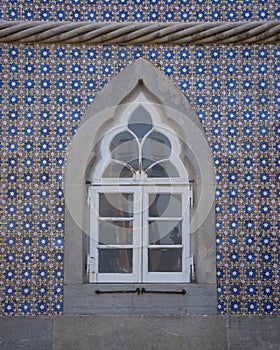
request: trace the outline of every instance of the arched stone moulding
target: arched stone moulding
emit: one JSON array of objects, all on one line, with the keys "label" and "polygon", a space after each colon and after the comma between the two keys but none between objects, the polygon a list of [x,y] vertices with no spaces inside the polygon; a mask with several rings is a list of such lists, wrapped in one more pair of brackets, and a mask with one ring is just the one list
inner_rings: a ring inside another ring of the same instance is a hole
[{"label": "arched stone moulding", "polygon": [[187,160],[188,169],[194,181],[195,202],[191,222],[191,248],[195,256],[196,274],[196,283],[202,284],[216,285],[215,231],[214,198],[215,188],[215,181],[212,155],[199,120],[195,113],[180,90],[161,72],[150,63],[142,58],[135,61],[124,69],[110,82],[104,88],[98,95],[85,113],[69,148],[67,164],[65,188],[65,285],[80,285],[87,282],[87,275],[85,271],[88,239],[89,219],[89,214],[86,179],[87,173],[96,156],[95,151],[97,143],[107,130],[118,124],[118,117],[124,104],[129,104],[133,97],[134,92],[141,89],[146,91],[151,103],[155,103],[166,117],[167,122],[173,129],[186,146],[184,155]]}]

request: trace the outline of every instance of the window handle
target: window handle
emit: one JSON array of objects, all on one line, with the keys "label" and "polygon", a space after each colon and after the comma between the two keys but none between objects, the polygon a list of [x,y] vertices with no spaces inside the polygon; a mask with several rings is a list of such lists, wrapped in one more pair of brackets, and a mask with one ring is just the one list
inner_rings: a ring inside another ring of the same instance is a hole
[{"label": "window handle", "polygon": [[141,288],[137,288],[133,290],[110,290],[104,291],[97,289],[95,290],[95,294],[99,295],[102,294],[122,294],[137,293],[137,295],[150,294],[179,294],[184,295],[187,293],[185,289],[179,290],[147,290],[143,287]]},{"label": "window handle", "polygon": [[100,294],[124,294],[137,293],[138,295],[142,294],[144,293],[142,293],[140,288],[137,288],[133,290],[108,290],[104,291],[103,289],[103,291],[98,289],[95,290],[95,294],[99,295]]},{"label": "window handle", "polygon": [[146,290],[145,288],[141,288],[141,294],[147,293],[150,294],[180,294],[185,295],[187,293],[185,289],[179,290]]}]

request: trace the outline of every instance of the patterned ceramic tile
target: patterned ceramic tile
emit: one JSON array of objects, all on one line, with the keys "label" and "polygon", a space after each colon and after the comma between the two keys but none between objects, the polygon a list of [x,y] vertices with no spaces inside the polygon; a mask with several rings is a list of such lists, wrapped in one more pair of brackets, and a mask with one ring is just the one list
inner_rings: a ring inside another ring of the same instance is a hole
[{"label": "patterned ceramic tile", "polygon": [[[216,193],[217,231],[217,271],[219,302],[218,312],[229,314],[279,314],[279,220],[280,174],[279,141],[280,67],[279,63],[280,49],[275,46],[193,46],[189,47],[103,46],[71,46],[15,45],[3,44],[0,52],[1,124],[1,144],[2,211],[0,281],[1,314],[19,315],[24,314],[59,314],[63,307],[64,197],[64,173],[67,156],[66,150],[84,112],[95,96],[117,73],[139,56],[149,60],[179,86],[198,114],[212,149],[216,172],[217,189]],[[52,6],[68,7],[58,1]],[[29,1],[31,9],[35,2]]]},{"label": "patterned ceramic tile", "polygon": [[135,21],[159,21],[163,22],[182,21],[238,21],[269,20],[280,19],[280,13],[279,0],[132,0],[134,1],[122,0],[115,1],[109,0],[3,0],[0,9],[0,13],[1,19],[10,20],[25,20],[29,21],[40,20],[71,21],[116,21],[120,22]]}]

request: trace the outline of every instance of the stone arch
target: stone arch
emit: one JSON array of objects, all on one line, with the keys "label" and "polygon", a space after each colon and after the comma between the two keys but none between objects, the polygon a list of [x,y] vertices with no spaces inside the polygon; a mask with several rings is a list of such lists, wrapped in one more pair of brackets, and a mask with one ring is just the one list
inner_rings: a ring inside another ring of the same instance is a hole
[{"label": "stone arch", "polygon": [[216,276],[214,195],[215,197],[215,176],[211,151],[206,139],[198,117],[179,88],[166,76],[148,61],[140,58],[128,66],[103,88],[89,107],[82,118],[81,123],[69,147],[66,173],[65,192],[65,286],[80,285],[87,282],[86,266],[87,248],[87,237],[89,217],[86,177],[87,172],[95,158],[95,146],[103,132],[118,122],[116,117],[123,104],[128,104],[133,98],[134,91],[141,88],[146,90],[154,101],[163,111],[170,124],[185,144],[185,155],[194,183],[195,202],[191,217],[191,248],[195,255],[196,283],[200,285],[212,285],[215,290]]}]

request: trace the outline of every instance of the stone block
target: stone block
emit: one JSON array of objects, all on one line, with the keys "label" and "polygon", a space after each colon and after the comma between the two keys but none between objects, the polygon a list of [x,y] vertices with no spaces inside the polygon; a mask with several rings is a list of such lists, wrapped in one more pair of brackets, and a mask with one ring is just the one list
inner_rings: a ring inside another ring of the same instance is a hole
[{"label": "stone block", "polygon": [[0,350],[48,350],[52,349],[52,325],[53,319],[50,317],[2,317],[0,320]]},{"label": "stone block", "polygon": [[280,317],[262,316],[231,316],[229,320],[230,333],[229,340],[229,350],[247,350],[251,349],[258,350],[276,350],[280,349]]},{"label": "stone block", "polygon": [[115,316],[65,316],[54,319],[53,338],[53,350],[75,350],[80,349],[87,350],[91,349],[98,350],[110,349],[119,350],[146,350],[153,349],[168,350],[172,349],[181,350],[214,350],[227,350],[227,317],[218,316],[120,316]]}]

